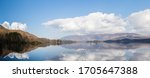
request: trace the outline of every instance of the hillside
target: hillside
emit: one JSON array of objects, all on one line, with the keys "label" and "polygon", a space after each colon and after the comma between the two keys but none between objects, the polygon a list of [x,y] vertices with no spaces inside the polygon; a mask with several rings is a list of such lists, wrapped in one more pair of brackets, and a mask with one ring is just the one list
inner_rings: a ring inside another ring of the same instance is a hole
[{"label": "hillside", "polygon": [[50,45],[55,45],[66,44],[70,44],[74,42],[75,41],[66,40],[52,39],[52,40],[44,38],[40,38],[34,35],[24,31],[18,30],[11,30],[4,28],[1,24],[0,27],[0,46],[3,44],[17,44],[15,43],[20,44],[25,44],[40,45],[45,45],[43,46]]},{"label": "hillside", "polygon": [[11,30],[4,28],[1,24],[0,27],[0,40],[1,42],[0,43],[6,43],[4,44],[9,43],[7,44],[12,43],[19,43],[17,44],[22,43],[20,44],[24,43],[39,44],[45,43],[49,42],[49,40],[44,38],[39,38],[36,36],[27,32],[26,32],[19,30]]}]

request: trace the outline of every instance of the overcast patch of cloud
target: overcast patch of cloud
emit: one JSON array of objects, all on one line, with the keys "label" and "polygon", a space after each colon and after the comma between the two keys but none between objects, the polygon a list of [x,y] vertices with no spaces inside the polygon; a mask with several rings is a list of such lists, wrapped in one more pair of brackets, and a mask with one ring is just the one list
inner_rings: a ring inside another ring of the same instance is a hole
[{"label": "overcast patch of cloud", "polygon": [[8,29],[16,30],[20,30],[25,31],[27,29],[27,25],[19,22],[12,22],[10,25],[10,23],[6,21],[2,23],[2,26]]},{"label": "overcast patch of cloud", "polygon": [[63,31],[68,31],[77,32],[83,34],[98,33],[119,33],[127,31],[125,29],[125,27],[127,23],[120,17],[112,13],[109,14],[100,12],[95,12],[97,13],[90,13],[90,14],[86,16],[82,16],[78,17],[70,18],[59,19],[51,20],[47,22],[43,23],[43,25],[49,26],[53,26],[58,27]]}]

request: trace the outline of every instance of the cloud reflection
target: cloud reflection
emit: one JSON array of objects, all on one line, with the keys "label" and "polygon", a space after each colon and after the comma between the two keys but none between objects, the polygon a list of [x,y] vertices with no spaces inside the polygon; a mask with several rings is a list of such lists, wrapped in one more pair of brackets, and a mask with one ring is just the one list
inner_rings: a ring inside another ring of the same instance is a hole
[{"label": "cloud reflection", "polygon": [[[149,50],[150,45],[146,44],[137,44],[139,45],[131,44],[125,45],[121,47],[122,46],[118,46],[122,44],[120,44],[116,45],[118,44],[112,45],[114,44],[108,44],[104,45],[100,44],[90,45],[87,43],[83,44],[76,44],[68,45],[70,46],[65,45],[65,48],[74,49],[74,51],[66,52],[61,52],[63,53],[59,56],[58,60],[65,61],[146,61],[144,60],[149,61],[150,59],[150,48]],[[78,45],[83,45],[81,46]],[[97,47],[94,46],[99,46]],[[120,49],[117,49],[118,48]]]},{"label": "cloud reflection", "polygon": [[6,56],[5,57],[5,58],[8,57],[12,59],[12,58],[23,59],[29,59],[29,57],[27,53],[16,53],[12,52],[14,53],[10,53]]},{"label": "cloud reflection", "polygon": [[87,61],[94,61],[92,60],[96,61],[100,61],[99,60],[103,61],[107,60],[107,61],[111,60],[109,61],[114,60],[114,61],[117,60],[127,60],[125,57],[125,51],[121,50],[115,50],[111,49],[113,50],[94,50],[96,51],[92,50],[87,50],[83,51],[83,50],[79,52],[80,51],[76,52],[77,50],[74,52],[69,53],[68,51],[68,53],[64,52],[60,57],[59,60],[66,61],[82,61],[80,60]]}]

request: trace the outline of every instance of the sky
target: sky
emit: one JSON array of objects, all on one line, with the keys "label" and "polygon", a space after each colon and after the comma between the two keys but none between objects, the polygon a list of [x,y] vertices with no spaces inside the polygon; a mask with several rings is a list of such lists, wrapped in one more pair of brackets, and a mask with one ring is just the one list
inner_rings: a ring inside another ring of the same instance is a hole
[{"label": "sky", "polygon": [[1,5],[0,6],[0,24],[4,25],[6,28],[15,29],[21,29],[21,30],[29,32],[40,37],[53,38],[60,38],[64,36],[76,34],[90,34],[109,33],[113,33],[128,32],[126,31],[133,32],[146,34],[150,34],[150,4],[149,6],[150,1],[148,0],[135,0],[137,1],[131,0],[0,0]]}]

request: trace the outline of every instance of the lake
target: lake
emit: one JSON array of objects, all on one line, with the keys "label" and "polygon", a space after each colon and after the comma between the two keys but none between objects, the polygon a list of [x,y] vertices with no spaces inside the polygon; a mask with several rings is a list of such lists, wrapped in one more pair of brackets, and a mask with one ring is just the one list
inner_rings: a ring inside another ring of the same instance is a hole
[{"label": "lake", "polygon": [[104,42],[98,43],[84,43],[85,42],[81,43],[64,44],[60,45],[46,45],[42,46],[24,45],[15,44],[11,45],[0,45],[0,60],[3,61],[149,61],[150,59],[150,44],[142,43],[131,43],[127,44],[115,43],[102,43]]}]

